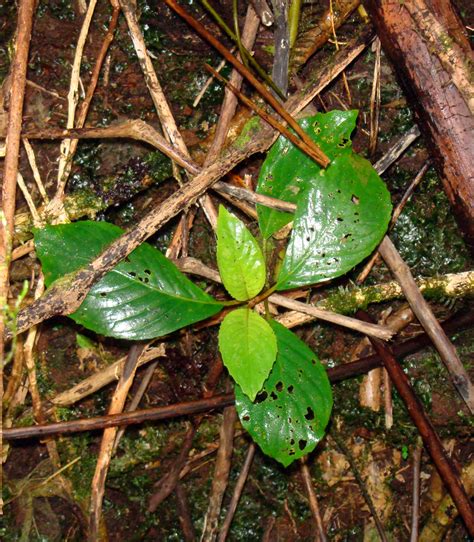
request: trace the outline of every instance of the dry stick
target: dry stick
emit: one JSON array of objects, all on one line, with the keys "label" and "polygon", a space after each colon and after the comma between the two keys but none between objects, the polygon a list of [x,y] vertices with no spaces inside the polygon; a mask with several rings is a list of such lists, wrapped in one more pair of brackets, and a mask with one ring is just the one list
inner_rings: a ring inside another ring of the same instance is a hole
[{"label": "dry stick", "polygon": [[413,479],[412,502],[412,516],[411,525],[410,542],[418,542],[420,506],[420,484],[421,460],[423,448],[421,440],[420,438],[413,453]]},{"label": "dry stick", "polygon": [[[88,113],[91,102],[95,92],[102,67],[110,46],[113,40],[118,21],[120,10],[117,0],[111,0],[113,11],[108,29],[103,41],[93,69],[91,77],[84,100],[80,104],[76,122],[74,122],[75,111],[70,124],[70,128],[76,127],[81,128],[84,126]],[[54,199],[49,208],[55,213],[62,212],[63,204],[64,192],[71,169],[73,158],[77,149],[78,143],[77,139],[69,139],[67,144],[64,141],[64,151],[68,153],[61,157],[64,161],[64,167],[61,176],[58,175],[58,187]],[[80,69],[81,58],[78,54],[78,50],[76,49],[75,63],[77,58],[79,63],[78,70]],[[71,86],[74,79],[74,75],[71,79]]]},{"label": "dry stick", "polygon": [[327,167],[331,161],[301,128],[294,118],[285,110],[281,103],[276,100],[263,84],[258,81],[248,69],[240,62],[211,34],[207,30],[204,26],[190,15],[180,6],[173,0],[165,0],[165,2],[193,28],[201,37],[207,41],[220,52],[225,59],[243,76],[272,107],[294,130],[308,147],[308,154],[319,164],[323,167]]},{"label": "dry stick", "polygon": [[380,105],[381,67],[381,45],[380,41],[377,37],[373,45],[375,50],[375,58],[373,80],[370,102],[370,134],[368,150],[369,155],[372,159],[376,150],[378,138]]},{"label": "dry stick", "polygon": [[38,188],[40,194],[44,202],[48,204],[49,199],[47,194],[38,169],[35,156],[34,151],[32,147],[27,138],[23,138],[23,142],[29,163],[33,173],[34,179]]},{"label": "dry stick", "polygon": [[[114,447],[115,438],[117,434],[118,427],[112,427],[104,430],[94,476],[92,481],[90,507],[89,526],[88,541],[95,542],[99,539],[99,531],[102,509],[102,504],[105,488],[105,482]],[[135,343],[131,347],[126,361],[123,368],[123,372],[113,395],[109,409],[109,414],[116,414],[122,411],[125,403],[128,392],[133,382],[137,367],[137,363],[140,356],[145,347],[145,343]]]},{"label": "dry stick", "polygon": [[305,153],[311,156],[311,150],[307,144],[296,136],[280,122],[269,114],[262,108],[258,106],[250,99],[237,89],[231,82],[227,80],[209,65],[207,63],[204,67],[220,81],[227,85],[228,87],[239,99],[259,116],[288,139],[296,146]]},{"label": "dry stick", "polygon": [[178,514],[185,542],[194,542],[195,538],[195,534],[190,511],[187,497],[186,492],[182,484],[178,482],[175,489],[177,504]]},{"label": "dry stick", "polygon": [[379,247],[379,252],[392,273],[399,283],[413,311],[431,339],[447,369],[457,390],[466,403],[471,412],[474,413],[474,391],[473,386],[453,344],[450,342],[416,284],[409,268],[403,260],[389,238],[385,237]]},{"label": "dry stick", "polygon": [[[409,414],[415,424],[432,459],[440,475],[459,511],[471,536],[474,536],[474,511],[454,465],[443,447],[439,437],[424,410],[423,406],[414,392],[407,376],[389,349],[377,339],[369,338],[377,354],[381,357],[394,385],[405,404]],[[357,315],[365,321],[370,321],[370,317],[363,311],[358,311]]]},{"label": "dry stick", "polygon": [[[55,406],[66,406],[71,405],[94,393],[100,389],[114,381],[119,379],[123,371],[123,366],[127,358],[123,357],[114,363],[108,366],[104,369],[83,380],[71,388],[55,396],[51,401]],[[165,347],[164,343],[159,346],[145,349],[138,361],[137,368],[158,358],[166,356]]]},{"label": "dry stick", "polygon": [[[392,216],[389,226],[389,230],[394,226],[405,206],[408,202],[415,189],[419,184],[428,170],[431,164],[429,160],[427,160],[418,172],[394,210]],[[357,284],[364,282],[369,274],[379,255],[378,248],[371,257],[358,276],[356,280]]]},{"label": "dry stick", "polygon": [[226,516],[218,536],[218,542],[224,542],[227,538],[232,522],[235,513],[244,487],[248,477],[255,453],[256,445],[252,442],[249,446],[245,459],[236,484],[234,490],[228,509]]},{"label": "dry stick", "polygon": [[[41,299],[19,312],[17,320],[17,332],[21,332],[42,321],[59,314],[70,314],[78,308],[92,286],[133,250],[216,182],[237,165],[253,154],[266,151],[278,136],[267,126],[261,126],[256,134],[241,148],[232,148],[220,159],[208,167],[164,201],[159,209],[154,209],[139,222],[133,229],[126,232],[116,241],[112,243],[90,264],[64,278],[50,288]],[[321,70],[316,82],[289,99],[286,104],[289,111],[296,113],[300,111],[320,92],[349,64],[360,55],[372,38],[372,33],[368,31],[360,36],[336,56],[332,63]]]},{"label": "dry stick", "polygon": [[361,492],[373,518],[378,532],[382,542],[388,542],[383,526],[379,518],[373,502],[359,471],[354,458],[349,450],[345,445],[342,440],[334,435],[331,435],[331,439],[333,440],[337,447],[347,460],[351,468],[353,474],[359,486]]},{"label": "dry stick", "polygon": [[[81,28],[75,51],[68,96],[68,103],[67,128],[74,128],[75,120],[76,109],[79,98],[80,71],[82,60],[82,56],[94,12],[98,0],[90,0]],[[57,204],[61,206],[67,179],[71,166],[72,160],[71,150],[72,140],[66,139],[60,144],[60,155],[58,169],[57,186],[56,193],[52,206]]]},{"label": "dry stick", "polygon": [[[42,437],[54,434],[65,434],[88,431],[123,425],[139,424],[144,422],[160,420],[200,413],[234,404],[234,394],[227,394],[209,398],[183,403],[115,415],[97,417],[43,425],[5,429],[3,431],[3,439],[13,440]],[[383,362],[377,353],[363,358],[357,361],[341,365],[327,370],[329,381],[333,383],[364,374],[375,368],[383,366]],[[403,357],[415,352],[431,344],[429,337],[424,333],[416,337],[395,345],[393,349],[396,356]],[[474,325],[474,311],[457,314],[442,324],[446,332],[452,334],[462,329],[469,328]]]},{"label": "dry stick", "polygon": [[[20,144],[20,139],[28,57],[34,11],[36,0],[20,0],[18,8],[16,48],[11,68],[12,78],[5,153],[0,224],[0,398],[3,398],[3,376],[5,353],[4,335],[6,327],[6,307],[8,299],[9,281],[9,268],[11,256],[14,224],[16,189]],[[2,454],[2,441],[0,436],[0,458]],[[0,495],[0,513],[2,509],[3,500]],[[2,484],[2,476],[0,472],[0,488]],[[2,409],[0,405],[0,418],[2,418]],[[0,428],[2,423],[0,419]]]},{"label": "dry stick", "polygon": [[325,532],[319,508],[318,500],[314,491],[313,485],[310,472],[306,462],[306,458],[300,459],[300,466],[302,477],[306,491],[310,506],[311,511],[317,527],[317,531],[318,535],[317,539],[321,542],[327,542],[327,538]]},{"label": "dry stick", "polygon": [[[216,459],[208,508],[207,512],[204,519],[204,524],[200,542],[211,542],[215,540],[218,532],[218,523],[224,494],[227,487],[231,466],[235,428],[235,424],[238,419],[236,410],[234,406],[225,408],[219,436],[219,446]],[[229,383],[226,387],[226,391],[230,392],[232,387]]]},{"label": "dry stick", "polygon": [[[159,362],[154,361],[146,370],[144,375],[140,382],[140,384],[132,399],[130,403],[125,410],[128,412],[132,412],[136,410],[148,387],[155,370]],[[118,431],[114,443],[113,455],[117,449],[119,443],[126,429],[122,427]],[[137,369],[139,365],[137,361]]]}]

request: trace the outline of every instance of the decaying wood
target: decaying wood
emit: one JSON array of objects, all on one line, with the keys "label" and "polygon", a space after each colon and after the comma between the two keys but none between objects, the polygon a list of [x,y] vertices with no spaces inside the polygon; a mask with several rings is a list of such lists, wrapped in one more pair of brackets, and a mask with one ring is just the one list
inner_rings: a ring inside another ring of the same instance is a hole
[{"label": "decaying wood", "polygon": [[368,0],[365,5],[371,15],[386,54],[392,62],[398,74],[402,86],[411,100],[419,124],[428,142],[435,165],[458,220],[459,225],[470,245],[474,247],[474,175],[472,166],[474,162],[474,147],[472,140],[474,129],[474,92],[473,67],[474,57],[464,29],[449,1],[439,0],[417,0],[401,3],[397,0]]}]

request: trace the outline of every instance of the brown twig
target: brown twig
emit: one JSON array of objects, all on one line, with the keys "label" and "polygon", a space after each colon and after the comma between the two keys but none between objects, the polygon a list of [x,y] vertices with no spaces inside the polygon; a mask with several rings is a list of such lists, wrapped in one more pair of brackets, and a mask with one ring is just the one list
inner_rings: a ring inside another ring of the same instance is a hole
[{"label": "brown twig", "polygon": [[431,339],[448,371],[457,390],[466,403],[472,413],[474,413],[474,389],[467,373],[453,345],[446,336],[428,304],[423,297],[413,278],[410,269],[403,260],[389,238],[385,237],[379,247],[379,252],[392,273],[399,283],[413,311]]},{"label": "brown twig", "polygon": [[247,480],[256,450],[256,445],[252,442],[249,446],[244,462],[237,481],[234,490],[227,512],[226,516],[219,533],[218,538],[218,542],[225,542],[227,538],[242,492]]},{"label": "brown twig", "polygon": [[211,34],[207,30],[202,24],[195,19],[183,8],[173,0],[165,0],[166,3],[179,15],[204,39],[217,49],[228,62],[232,64],[235,69],[252,84],[257,91],[288,124],[299,135],[303,142],[307,144],[308,148],[308,154],[318,163],[323,167],[327,167],[330,161],[317,145],[313,142],[301,128],[295,120],[273,96],[255,77],[248,69],[231,54],[229,50],[225,47]]},{"label": "brown twig", "polygon": [[176,496],[178,513],[180,524],[182,529],[185,542],[194,542],[195,538],[195,534],[190,511],[187,497],[186,492],[182,484],[178,482],[176,485],[175,492]]},{"label": "brown twig", "polygon": [[369,155],[372,159],[375,154],[377,145],[379,124],[380,103],[381,69],[381,44],[379,39],[377,38],[373,44],[373,48],[375,51],[375,57],[373,79],[370,103],[370,135],[368,149]]},{"label": "brown twig", "polygon": [[[227,487],[231,466],[231,462],[233,450],[233,444],[235,429],[235,425],[238,418],[236,410],[234,406],[225,408],[219,436],[219,447],[215,464],[211,490],[208,508],[205,516],[203,529],[201,537],[201,542],[211,542],[215,540],[218,532],[218,523],[224,494]],[[230,391],[233,386],[228,384],[226,391]]]},{"label": "brown twig", "polygon": [[319,508],[318,502],[313,485],[310,472],[305,459],[306,458],[300,459],[300,468],[303,481],[306,491],[312,515],[317,527],[318,540],[321,542],[327,542],[327,539]]},{"label": "brown twig", "polygon": [[[114,443],[117,435],[118,427],[110,427],[104,430],[95,471],[92,482],[91,491],[88,540],[91,542],[96,542],[99,535],[100,522],[102,513],[102,502],[105,490],[105,482],[114,447]],[[126,362],[123,367],[123,371],[111,401],[109,409],[109,415],[117,414],[122,411],[127,397],[128,392],[133,382],[137,367],[138,360],[142,352],[145,347],[145,343],[136,343],[131,346]]]},{"label": "brown twig", "polygon": [[258,106],[238,89],[228,80],[222,76],[209,65],[207,63],[204,67],[220,81],[226,85],[242,102],[276,130],[282,134],[304,153],[311,156],[312,151],[309,147],[307,143],[295,135],[279,121],[268,113],[262,108]]},{"label": "brown twig", "polygon": [[[3,374],[5,355],[4,335],[6,327],[6,308],[8,300],[9,280],[9,267],[11,259],[12,239],[14,224],[16,189],[20,144],[20,137],[22,122],[22,115],[25,91],[27,66],[34,11],[36,6],[36,0],[20,0],[18,7],[16,48],[11,68],[12,79],[11,88],[11,98],[8,118],[7,137],[5,153],[0,226],[0,398],[3,397]],[[0,456],[2,456],[2,441],[0,437]],[[2,483],[2,476],[0,472],[0,487]],[[0,405],[0,419],[2,416],[2,409]],[[2,507],[0,501],[0,512]]]},{"label": "brown twig", "polygon": [[[370,338],[374,348],[383,361],[385,367],[391,378],[393,383],[406,406],[409,414],[415,424],[432,459],[440,475],[459,511],[471,536],[474,536],[474,511],[456,469],[444,448],[422,405],[413,390],[407,376],[389,349],[377,339]],[[357,316],[366,321],[370,321],[370,317],[362,311],[358,311]]]}]

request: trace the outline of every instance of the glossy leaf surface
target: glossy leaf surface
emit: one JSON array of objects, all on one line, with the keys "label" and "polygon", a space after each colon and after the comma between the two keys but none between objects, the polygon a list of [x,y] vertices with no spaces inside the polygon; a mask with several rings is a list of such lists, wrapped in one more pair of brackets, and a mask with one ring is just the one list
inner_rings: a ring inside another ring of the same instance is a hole
[{"label": "glossy leaf surface", "polygon": [[328,168],[321,172],[319,181],[309,188],[298,204],[294,219],[293,229],[281,270],[278,277],[278,289],[283,290],[324,281],[344,274],[370,254],[385,234],[390,217],[391,209],[390,196],[383,182],[368,161],[354,153],[347,153],[336,157]]},{"label": "glossy leaf surface", "polygon": [[326,372],[314,353],[293,333],[276,322],[272,322],[271,326],[277,338],[278,354],[272,370],[261,391],[253,402],[236,386],[236,407],[242,424],[265,453],[287,466],[297,459],[311,452],[324,435],[330,417],[332,406],[332,394]]},{"label": "glossy leaf surface", "polygon": [[253,311],[246,308],[242,308],[233,311],[227,315],[221,324],[219,332],[219,347],[224,364],[233,378],[239,385],[243,393],[252,400],[261,389],[263,384],[270,372],[276,357],[277,349],[276,337],[271,327],[264,318]]},{"label": "glossy leaf surface", "polygon": [[[159,251],[145,242],[106,275],[93,287],[80,307],[71,317],[80,324],[102,335],[133,340],[143,340],[161,336],[216,314],[223,307],[193,283],[184,275]],[[124,232],[118,227],[109,223],[85,221],[66,225],[50,226],[35,232],[35,244],[37,253],[41,261],[47,286],[55,280],[87,264],[108,245]]]},{"label": "glossy leaf surface", "polygon": [[[258,193],[270,196],[296,204],[299,200],[302,193],[319,181],[320,166],[281,135],[267,155],[260,172],[257,188]],[[350,136],[355,127],[357,116],[357,111],[336,111],[321,113],[298,121],[300,125],[312,140],[316,142],[327,156],[332,160],[338,155],[352,153]],[[262,206],[257,206],[259,224],[263,237],[267,238],[293,220],[293,215]]]},{"label": "glossy leaf surface", "polygon": [[243,222],[227,211],[225,207],[220,206],[217,227],[217,261],[223,284],[231,296],[238,300],[243,301],[253,298],[260,292],[264,285],[266,276],[266,268],[262,252],[256,240],[248,230]]}]

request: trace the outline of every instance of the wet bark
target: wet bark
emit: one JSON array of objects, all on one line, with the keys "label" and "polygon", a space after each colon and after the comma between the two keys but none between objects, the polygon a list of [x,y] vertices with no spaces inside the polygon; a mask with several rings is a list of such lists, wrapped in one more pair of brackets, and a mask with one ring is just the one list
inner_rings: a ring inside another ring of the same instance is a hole
[{"label": "wet bark", "polygon": [[368,0],[364,4],[370,13],[385,52],[392,62],[402,85],[413,106],[416,120],[425,136],[437,170],[443,182],[444,188],[451,203],[459,225],[470,247],[474,249],[474,147],[472,143],[474,132],[474,55],[462,24],[449,0],[411,0],[407,3],[396,0]]}]

